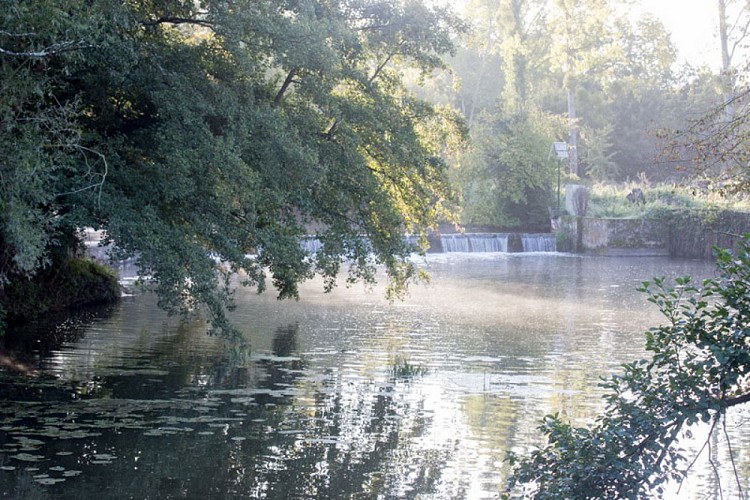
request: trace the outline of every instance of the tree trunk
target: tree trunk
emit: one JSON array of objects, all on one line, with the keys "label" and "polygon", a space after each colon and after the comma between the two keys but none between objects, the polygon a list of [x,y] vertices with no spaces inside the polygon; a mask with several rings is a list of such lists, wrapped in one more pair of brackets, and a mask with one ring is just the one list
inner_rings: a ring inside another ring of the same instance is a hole
[{"label": "tree trunk", "polygon": [[726,0],[718,0],[719,20],[719,36],[721,45],[722,63],[722,72],[726,74],[729,70],[731,65],[731,57],[729,52],[728,39],[729,34],[727,25]]},{"label": "tree trunk", "polygon": [[578,153],[577,149],[578,145],[578,128],[576,116],[576,106],[575,89],[569,86],[567,90],[568,113],[569,119],[569,139],[568,143],[569,147],[569,155],[570,173],[577,176],[579,175],[578,168]]}]

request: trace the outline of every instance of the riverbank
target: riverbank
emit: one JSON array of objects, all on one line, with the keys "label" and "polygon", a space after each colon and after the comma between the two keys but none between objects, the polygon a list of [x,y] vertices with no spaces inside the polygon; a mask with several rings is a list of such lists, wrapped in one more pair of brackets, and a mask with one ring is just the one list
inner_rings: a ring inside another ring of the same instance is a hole
[{"label": "riverbank", "polygon": [[107,266],[97,263],[87,257],[61,257],[52,264],[31,278],[22,277],[12,280],[0,292],[0,334],[7,328],[18,324],[56,314],[98,304],[113,303],[120,299],[121,291],[116,272]]}]

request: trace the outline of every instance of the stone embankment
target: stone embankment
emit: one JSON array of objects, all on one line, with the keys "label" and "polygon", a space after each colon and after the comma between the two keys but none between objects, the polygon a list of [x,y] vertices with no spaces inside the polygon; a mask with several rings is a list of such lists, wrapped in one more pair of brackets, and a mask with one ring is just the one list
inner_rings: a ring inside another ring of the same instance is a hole
[{"label": "stone embankment", "polygon": [[714,247],[736,249],[743,235],[750,232],[750,214],[746,213],[724,211],[711,213],[686,211],[672,214],[662,219],[607,219],[587,217],[563,216],[557,228],[558,242],[565,241],[566,250],[578,253],[615,256],[666,256],[690,258],[712,259],[714,255]]}]

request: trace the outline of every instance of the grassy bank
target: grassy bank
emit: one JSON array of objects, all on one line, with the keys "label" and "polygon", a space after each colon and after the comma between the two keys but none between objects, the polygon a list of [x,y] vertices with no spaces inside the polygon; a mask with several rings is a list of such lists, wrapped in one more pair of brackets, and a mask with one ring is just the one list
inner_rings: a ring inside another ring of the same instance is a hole
[{"label": "grassy bank", "polygon": [[[599,183],[589,186],[590,198],[587,215],[592,217],[605,218],[660,218],[665,210],[684,209],[727,211],[750,212],[750,197],[743,195],[729,195],[695,186],[686,186],[667,184],[651,185],[633,182],[620,184],[605,184]],[[628,200],[628,194],[635,189],[640,189],[643,193],[644,199],[643,203],[634,203]]]},{"label": "grassy bank", "polygon": [[121,293],[116,273],[109,268],[85,258],[72,257],[64,259],[56,265],[48,267],[29,280],[25,278],[13,280],[0,291],[0,334],[6,325],[35,319],[51,314],[96,304],[115,302],[120,298]]}]

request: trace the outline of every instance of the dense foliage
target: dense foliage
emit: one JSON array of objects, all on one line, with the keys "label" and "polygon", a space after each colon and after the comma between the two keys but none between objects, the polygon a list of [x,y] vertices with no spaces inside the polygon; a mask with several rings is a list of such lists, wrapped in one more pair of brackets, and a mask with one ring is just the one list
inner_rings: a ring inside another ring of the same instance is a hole
[{"label": "dense foliage", "polygon": [[[409,95],[394,64],[414,67],[424,74],[441,65],[439,54],[453,51],[452,38],[462,24],[447,11],[412,0],[148,1],[2,0],[0,19],[0,251],[0,291],[8,281],[28,277],[49,266],[52,249],[66,244],[80,227],[104,229],[108,240],[116,242],[119,257],[135,257],[143,272],[153,277],[164,307],[187,309],[205,303],[219,323],[230,300],[229,275],[240,271],[245,283],[264,290],[267,274],[281,297],[296,297],[299,283],[319,272],[331,288],[344,262],[351,261],[349,280],[373,281],[377,264],[384,263],[395,291],[416,275],[406,258],[410,250],[403,233],[421,234],[450,212],[452,199],[441,157],[449,135],[462,133],[459,120]],[[314,260],[299,245],[301,236],[314,232],[323,244]]]},{"label": "dense foliage", "polygon": [[[678,64],[676,48],[665,25],[651,14],[640,14],[636,3],[619,0],[470,0],[465,3],[464,15],[473,30],[452,63],[454,86],[443,84],[433,88],[433,96],[451,102],[464,113],[475,141],[459,159],[457,177],[464,201],[463,223],[498,224],[516,220],[519,227],[533,225],[533,218],[524,217],[555,205],[555,162],[548,160],[551,142],[565,141],[572,147],[564,171],[576,174],[563,177],[563,182],[612,182],[635,181],[643,172],[653,182],[680,182],[686,174],[674,167],[685,164],[658,157],[663,145],[658,130],[684,130],[693,118],[701,115],[728,95],[723,77],[706,68]],[[488,190],[478,192],[477,188],[499,183],[507,185],[515,198],[523,199],[518,206],[486,197]],[[504,151],[502,160],[497,154],[497,143],[520,140],[532,145],[519,154],[518,148]],[[519,188],[518,178],[536,179],[542,171],[546,182],[534,187],[535,195],[527,198],[526,184]],[[728,15],[729,25],[743,26],[745,17],[731,8]],[[521,121],[520,128],[506,127],[502,124]],[[503,173],[492,166],[500,162],[507,167]],[[496,141],[484,140],[488,129]]]},{"label": "dense foliage", "polygon": [[472,144],[461,155],[455,173],[456,184],[462,186],[462,220],[501,227],[521,227],[528,231],[534,230],[547,231],[549,226],[551,194],[556,188],[556,179],[558,164],[555,158],[550,158],[550,147],[560,127],[561,119],[543,113],[506,115],[484,113],[476,119],[472,129]]},{"label": "dense foliage", "polygon": [[681,481],[689,471],[696,458],[683,456],[678,443],[690,426],[701,424],[710,426],[709,439],[730,408],[750,401],[750,351],[748,347],[748,327],[750,321],[750,239],[746,239],[737,255],[718,250],[719,278],[704,281],[701,286],[694,286],[689,278],[678,279],[675,287],[669,287],[662,278],[644,284],[649,300],[658,306],[667,321],[647,333],[646,347],[652,358],[625,365],[622,373],[602,383],[608,391],[605,410],[589,427],[574,427],[556,415],[547,416],[541,428],[547,439],[547,444],[526,457],[510,456],[516,466],[511,485],[530,484],[532,497],[541,498],[641,498],[649,494],[660,493],[667,480]]}]

